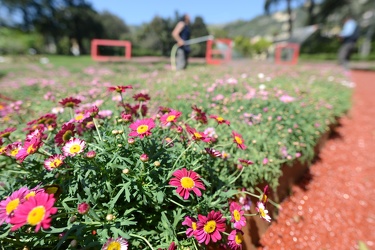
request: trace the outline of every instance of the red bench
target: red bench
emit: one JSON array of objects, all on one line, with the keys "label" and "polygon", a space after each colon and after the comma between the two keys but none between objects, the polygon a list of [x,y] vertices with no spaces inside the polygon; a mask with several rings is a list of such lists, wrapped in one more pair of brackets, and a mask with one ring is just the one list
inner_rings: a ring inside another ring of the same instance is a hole
[{"label": "red bench", "polygon": [[[226,62],[230,61],[232,58],[232,39],[219,38],[214,40],[209,40],[207,41],[206,52],[206,63],[209,64],[213,64],[217,65]],[[216,43],[221,43],[226,45],[227,46],[225,50],[224,51],[216,49],[212,49],[215,44]],[[214,55],[219,55],[224,58],[213,58]]]},{"label": "red bench", "polygon": [[[120,40],[113,40],[97,39],[93,39],[91,42],[91,56],[93,60],[98,61],[120,61],[126,59],[130,59],[131,57],[131,43],[130,41]],[[100,46],[125,47],[125,55],[123,56],[107,56],[99,55],[98,47]]]}]

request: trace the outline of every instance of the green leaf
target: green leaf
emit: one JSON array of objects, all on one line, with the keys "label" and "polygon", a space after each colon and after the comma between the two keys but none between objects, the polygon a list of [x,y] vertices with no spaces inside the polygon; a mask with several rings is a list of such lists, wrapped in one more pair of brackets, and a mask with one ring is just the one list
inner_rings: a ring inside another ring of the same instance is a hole
[{"label": "green leaf", "polygon": [[159,204],[162,204],[164,199],[164,195],[165,196],[163,192],[161,191],[160,190],[157,194],[157,200]]}]

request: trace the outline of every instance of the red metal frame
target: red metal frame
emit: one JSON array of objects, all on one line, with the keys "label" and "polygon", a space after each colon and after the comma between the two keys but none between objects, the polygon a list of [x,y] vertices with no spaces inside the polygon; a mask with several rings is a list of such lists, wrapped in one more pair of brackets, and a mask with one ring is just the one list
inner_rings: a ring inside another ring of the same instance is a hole
[{"label": "red metal frame", "polygon": [[[300,49],[300,45],[296,43],[284,43],[280,44],[277,44],[275,50],[275,63],[280,64],[290,64],[294,65],[297,64],[299,56]],[[294,50],[292,56],[290,60],[283,60],[282,55],[282,51],[286,49]]]},{"label": "red metal frame", "polygon": [[[206,52],[206,62],[207,64],[211,64],[218,65],[224,62],[226,62],[231,61],[232,57],[232,40],[230,39],[223,38],[219,38],[214,40],[209,40],[207,41]],[[218,41],[227,45],[229,45],[224,53],[224,57],[223,59],[219,59],[213,58],[213,55],[222,55],[224,51],[212,49],[213,45]]]},{"label": "red metal frame", "polygon": [[[131,57],[131,43],[130,41],[120,40],[113,40],[97,39],[93,39],[91,42],[91,56],[93,60],[98,61],[120,61],[126,59],[130,59]],[[107,56],[99,55],[98,46],[105,46],[124,47],[125,49],[125,53],[124,57],[122,56]]]}]

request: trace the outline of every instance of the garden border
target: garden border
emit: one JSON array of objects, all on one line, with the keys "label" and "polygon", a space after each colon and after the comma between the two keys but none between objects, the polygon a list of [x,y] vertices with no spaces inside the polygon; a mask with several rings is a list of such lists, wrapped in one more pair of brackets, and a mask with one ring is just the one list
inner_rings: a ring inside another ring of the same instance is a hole
[{"label": "garden border", "polygon": [[[279,203],[289,196],[292,186],[302,179],[302,178],[308,171],[312,164],[308,161],[303,163],[295,159],[291,165],[284,164],[281,166],[282,170],[282,175],[278,178],[279,184],[276,191],[271,191],[269,197],[272,200]],[[256,250],[261,247],[260,240],[262,236],[267,230],[271,223],[266,222],[258,216],[252,216],[250,217],[246,217],[247,222],[245,227],[243,228],[244,236],[243,250]],[[314,148],[314,157],[312,162],[318,159],[321,151],[334,132],[336,128],[340,126],[340,118],[336,118],[336,121],[329,126],[329,130],[322,134],[318,140]],[[267,208],[272,217],[277,221],[277,208],[271,205],[270,204]],[[251,196],[251,210],[256,212],[255,204],[259,200]],[[267,184],[263,183],[256,186],[261,189]]]}]

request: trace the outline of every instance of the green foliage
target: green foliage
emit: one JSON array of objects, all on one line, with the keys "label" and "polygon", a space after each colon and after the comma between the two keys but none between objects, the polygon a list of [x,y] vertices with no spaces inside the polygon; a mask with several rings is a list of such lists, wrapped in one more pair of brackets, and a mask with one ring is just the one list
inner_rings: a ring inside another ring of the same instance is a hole
[{"label": "green foliage", "polygon": [[[202,17],[198,16],[197,16],[194,21],[191,25],[191,37],[194,38],[210,35],[207,28]],[[205,57],[206,51],[206,44],[205,42],[197,44],[191,45],[191,51],[190,55],[193,57]]]},{"label": "green foliage", "polygon": [[257,55],[264,53],[266,53],[268,49],[271,45],[272,43],[267,40],[262,38],[260,39],[255,42],[250,42],[252,41],[248,38],[240,36],[238,36],[234,39],[235,45],[235,49],[239,51],[242,55],[247,57]]},{"label": "green foliage", "polygon": [[0,54],[28,54],[30,48],[32,48],[39,52],[42,51],[43,45],[43,40],[41,36],[35,32],[31,33],[26,33],[18,30],[2,27],[4,28],[0,28]]}]

